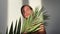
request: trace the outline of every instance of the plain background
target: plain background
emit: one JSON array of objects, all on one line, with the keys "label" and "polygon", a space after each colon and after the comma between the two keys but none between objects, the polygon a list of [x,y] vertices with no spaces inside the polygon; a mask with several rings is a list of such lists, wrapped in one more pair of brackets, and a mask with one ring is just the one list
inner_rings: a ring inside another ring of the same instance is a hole
[{"label": "plain background", "polygon": [[47,34],[60,34],[60,0],[42,0],[42,4],[43,4],[47,11],[50,16],[50,20],[48,22],[47,30]]},{"label": "plain background", "polygon": [[5,30],[7,27],[7,3],[8,5],[7,0],[0,0],[0,32],[3,34],[5,34]]},{"label": "plain background", "polygon": [[[50,16],[50,20],[48,20],[48,26],[46,28],[47,34],[60,34],[60,0],[42,0],[42,3],[46,9],[46,10]],[[5,30],[7,26],[7,8],[8,10],[7,5],[8,4],[7,0],[0,0],[0,32],[2,32],[2,34],[5,34]],[[27,1],[28,0],[26,0],[26,1]]]}]

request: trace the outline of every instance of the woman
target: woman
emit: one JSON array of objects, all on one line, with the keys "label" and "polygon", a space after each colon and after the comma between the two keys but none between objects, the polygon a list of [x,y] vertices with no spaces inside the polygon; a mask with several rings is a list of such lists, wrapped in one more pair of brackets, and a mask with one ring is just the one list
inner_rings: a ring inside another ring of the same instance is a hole
[{"label": "woman", "polygon": [[[28,5],[23,5],[21,8],[21,12],[23,17],[27,19],[33,12],[33,9]],[[41,28],[39,30],[35,32],[31,32],[30,34],[46,34],[46,30],[45,29],[44,24],[41,23],[39,28]]]}]

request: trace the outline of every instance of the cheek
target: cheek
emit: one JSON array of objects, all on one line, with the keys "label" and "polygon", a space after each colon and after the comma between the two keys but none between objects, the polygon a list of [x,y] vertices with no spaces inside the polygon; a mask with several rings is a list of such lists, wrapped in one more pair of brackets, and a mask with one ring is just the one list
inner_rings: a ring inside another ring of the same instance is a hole
[{"label": "cheek", "polygon": [[32,12],[31,11],[27,11],[27,13],[29,16]]},{"label": "cheek", "polygon": [[31,14],[31,11],[26,11],[25,14],[27,16]]},{"label": "cheek", "polygon": [[29,14],[27,13],[25,13],[24,16],[29,16]]}]

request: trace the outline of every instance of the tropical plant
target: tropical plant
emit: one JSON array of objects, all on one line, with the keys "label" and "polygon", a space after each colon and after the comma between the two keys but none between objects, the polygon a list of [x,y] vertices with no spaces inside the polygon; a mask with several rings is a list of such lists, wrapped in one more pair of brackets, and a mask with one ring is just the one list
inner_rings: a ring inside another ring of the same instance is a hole
[{"label": "tropical plant", "polygon": [[[6,31],[6,34],[23,34],[24,33],[28,34],[29,32],[35,32],[36,31],[39,30],[40,23],[43,23],[46,26],[46,22],[44,22],[49,17],[45,14],[45,12],[44,12],[44,7],[41,8],[40,11],[38,7],[37,8],[36,7],[34,13],[31,14],[28,19],[24,19],[24,21],[23,21],[22,30],[20,31],[20,27],[21,27],[21,19],[19,19],[19,22],[17,22],[17,20],[16,21],[15,27],[13,32],[13,22],[12,23],[9,31],[9,33],[8,33],[8,27]],[[18,23],[18,26],[17,26],[17,23]],[[21,32],[21,33],[20,33]]]},{"label": "tropical plant", "polygon": [[40,10],[38,9],[40,8],[36,7],[34,13],[31,14],[28,19],[24,19],[23,26],[22,27],[22,31],[21,32],[23,33],[34,32],[40,29],[39,27],[41,22],[42,23],[46,26],[46,22],[43,21],[46,20],[48,16],[46,14],[45,16],[44,8],[43,6]]}]

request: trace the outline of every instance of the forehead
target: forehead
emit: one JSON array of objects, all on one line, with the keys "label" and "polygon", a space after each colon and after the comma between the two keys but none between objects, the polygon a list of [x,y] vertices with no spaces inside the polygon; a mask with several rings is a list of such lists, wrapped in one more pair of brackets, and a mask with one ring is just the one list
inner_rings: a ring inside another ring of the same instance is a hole
[{"label": "forehead", "polygon": [[31,8],[28,6],[24,6],[24,8]]}]

